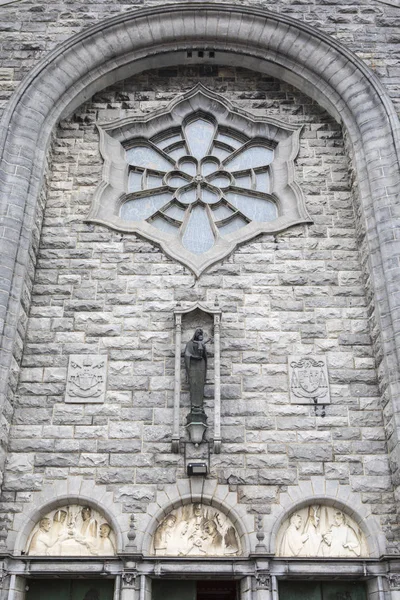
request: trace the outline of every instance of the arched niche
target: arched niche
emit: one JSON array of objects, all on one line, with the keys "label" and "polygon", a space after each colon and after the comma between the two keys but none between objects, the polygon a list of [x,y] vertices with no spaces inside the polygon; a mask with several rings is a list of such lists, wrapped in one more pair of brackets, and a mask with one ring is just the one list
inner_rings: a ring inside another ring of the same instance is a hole
[{"label": "arched niche", "polygon": [[[180,435],[180,404],[181,382],[181,362],[182,324],[184,319],[186,325],[185,329],[191,330],[191,334],[187,330],[187,335],[193,335],[197,328],[201,326],[202,333],[204,325],[208,330],[208,335],[212,332],[214,348],[214,421],[213,444],[215,453],[220,453],[221,443],[221,422],[220,418],[221,410],[220,377],[220,356],[221,352],[220,345],[221,311],[217,304],[210,306],[200,302],[197,302],[188,306],[177,306],[174,311],[175,323],[175,376],[173,426],[171,451],[175,452],[179,452]],[[201,428],[199,437],[200,441],[194,440],[199,444],[202,440],[206,426],[204,424]],[[188,426],[190,438],[192,439],[193,430],[191,425]],[[189,338],[184,341],[188,342]]]},{"label": "arched niche", "polygon": [[[399,393],[400,338],[396,333],[392,315],[396,313],[398,299],[397,286],[393,257],[398,255],[397,238],[387,238],[388,222],[379,214],[382,207],[390,217],[390,230],[396,226],[396,219],[390,208],[396,201],[400,187],[398,118],[385,89],[365,64],[336,40],[297,20],[252,7],[224,4],[178,3],[123,13],[85,30],[62,43],[45,57],[30,73],[16,92],[4,115],[0,135],[0,211],[5,230],[0,254],[5,261],[4,282],[6,312],[3,329],[0,386],[5,398],[8,379],[13,368],[13,353],[25,283],[28,279],[28,260],[34,227],[35,211],[42,183],[50,135],[57,121],[94,94],[112,83],[147,69],[185,63],[188,51],[197,56],[196,50],[212,49],[214,58],[208,60],[222,64],[235,64],[272,75],[292,84],[316,100],[347,128],[358,177],[361,205],[370,257],[369,264],[377,318],[381,331],[383,370],[389,383],[388,392],[394,399]],[[397,456],[397,431],[392,441],[393,457]],[[399,411],[392,401],[394,414]]]},{"label": "arched niche", "polygon": [[352,558],[369,557],[369,551],[367,541],[363,531],[356,521],[343,510],[333,506],[312,503],[294,510],[283,522],[278,532],[276,546],[276,556],[292,558],[296,557],[319,558]]},{"label": "arched niche", "polygon": [[[140,550],[144,555],[157,556],[178,556],[179,550],[177,554],[171,554],[167,552],[159,551],[155,548],[155,540],[164,527],[167,528],[171,525],[179,530],[179,535],[184,530],[183,521],[187,521],[191,529],[196,520],[195,507],[200,507],[201,516],[198,522],[200,532],[207,538],[215,535],[214,529],[223,537],[227,534],[227,539],[222,541],[219,554],[213,554],[217,556],[233,557],[238,556],[248,556],[250,549],[249,528],[245,521],[250,519],[243,511],[240,505],[230,503],[224,486],[216,486],[213,495],[206,493],[184,493],[185,486],[190,486],[190,482],[184,480],[181,487],[176,489],[177,495],[176,500],[158,508],[148,522],[141,539]],[[204,526],[210,521],[215,521],[216,515],[220,515],[216,523],[217,527],[207,531],[203,532]],[[212,556],[202,552],[198,554],[192,552],[187,556]],[[173,523],[168,523],[168,518],[174,516]],[[236,539],[237,551],[233,548]],[[233,527],[234,532],[228,530]],[[193,532],[187,536],[187,540]],[[171,551],[175,553],[175,548]],[[255,521],[251,518],[251,522]]]},{"label": "arched niche", "polygon": [[[280,558],[354,558],[376,558],[384,553],[385,543],[384,536],[375,519],[370,515],[365,507],[351,507],[337,498],[332,498],[325,496],[306,497],[302,501],[293,503],[283,511],[275,521],[270,535],[271,541],[270,551]],[[342,547],[343,543],[348,545]]]},{"label": "arched niche", "polygon": [[157,526],[153,536],[150,553],[155,556],[206,557],[234,557],[242,555],[242,549],[238,532],[233,522],[225,513],[213,506],[197,502],[182,505],[170,511]]},{"label": "arched niche", "polygon": [[102,504],[84,496],[75,497],[70,496],[56,499],[32,511],[21,528],[15,542],[14,549],[14,554],[24,554],[34,556],[114,556],[123,546],[122,534],[117,521]]}]

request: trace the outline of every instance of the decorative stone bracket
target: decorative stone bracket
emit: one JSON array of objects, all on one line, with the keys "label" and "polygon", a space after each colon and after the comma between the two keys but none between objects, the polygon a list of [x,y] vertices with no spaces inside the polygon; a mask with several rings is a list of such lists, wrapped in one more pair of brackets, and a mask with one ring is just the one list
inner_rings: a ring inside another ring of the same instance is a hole
[{"label": "decorative stone bracket", "polygon": [[220,366],[220,336],[221,312],[218,305],[210,307],[202,303],[195,303],[186,308],[178,307],[174,310],[175,324],[175,372],[174,393],[172,447],[172,452],[179,453],[180,429],[180,403],[181,381],[181,354],[182,332],[182,315],[191,313],[198,309],[206,314],[213,315],[214,323],[214,419],[214,453],[220,453],[221,445],[221,421]]}]

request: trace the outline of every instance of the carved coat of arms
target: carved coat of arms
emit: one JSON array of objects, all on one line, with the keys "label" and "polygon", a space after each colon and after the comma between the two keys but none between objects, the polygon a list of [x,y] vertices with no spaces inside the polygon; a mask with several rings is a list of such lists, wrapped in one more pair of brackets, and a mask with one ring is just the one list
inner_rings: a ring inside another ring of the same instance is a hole
[{"label": "carved coat of arms", "polygon": [[317,358],[308,356],[305,357],[289,356],[289,363],[290,391],[291,402],[304,404],[315,403],[326,404],[330,402],[327,369],[325,356]]},{"label": "carved coat of arms", "polygon": [[85,402],[104,402],[106,383],[107,357],[103,356],[79,355],[70,355],[67,379],[66,402],[76,403]]}]

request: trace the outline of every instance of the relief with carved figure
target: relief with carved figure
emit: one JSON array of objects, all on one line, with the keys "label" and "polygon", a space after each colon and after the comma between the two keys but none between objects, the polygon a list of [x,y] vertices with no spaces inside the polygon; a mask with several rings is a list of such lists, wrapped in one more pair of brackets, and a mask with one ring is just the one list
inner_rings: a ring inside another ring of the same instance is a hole
[{"label": "relief with carved figure", "polygon": [[116,551],[116,542],[114,533],[111,527],[104,517],[97,511],[88,506],[68,505],[50,512],[40,519],[33,529],[27,543],[27,554],[35,556],[114,556]]}]

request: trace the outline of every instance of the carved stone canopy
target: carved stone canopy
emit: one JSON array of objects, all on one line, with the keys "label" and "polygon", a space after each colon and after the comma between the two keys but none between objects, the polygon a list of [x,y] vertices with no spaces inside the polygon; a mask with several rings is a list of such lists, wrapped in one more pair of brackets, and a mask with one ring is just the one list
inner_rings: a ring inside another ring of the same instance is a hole
[{"label": "carved stone canopy", "polygon": [[235,527],[228,517],[216,508],[199,503],[193,503],[178,508],[170,512],[163,520],[157,528],[153,537],[151,553],[158,556],[240,556],[242,552],[239,536]]},{"label": "carved stone canopy", "polygon": [[312,504],[304,508],[294,511],[282,524],[277,537],[276,555],[283,557],[332,557],[349,558],[368,557],[369,553],[365,536],[357,523],[343,511],[337,508],[318,504]]},{"label": "carved stone canopy", "polygon": [[115,556],[116,548],[115,535],[110,525],[101,513],[88,506],[71,504],[51,511],[41,518],[33,529],[29,537],[26,549],[26,554],[36,556],[42,555],[49,556]]}]

